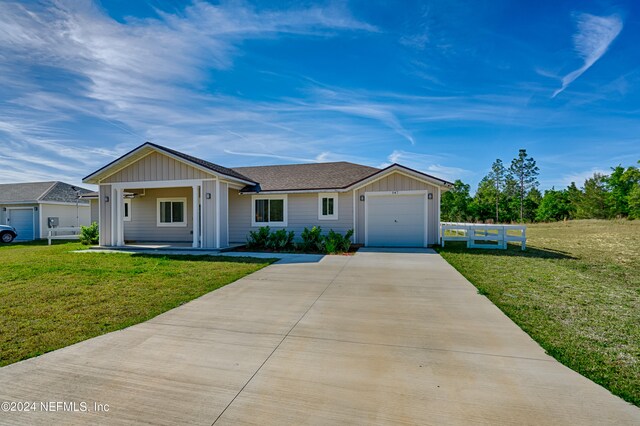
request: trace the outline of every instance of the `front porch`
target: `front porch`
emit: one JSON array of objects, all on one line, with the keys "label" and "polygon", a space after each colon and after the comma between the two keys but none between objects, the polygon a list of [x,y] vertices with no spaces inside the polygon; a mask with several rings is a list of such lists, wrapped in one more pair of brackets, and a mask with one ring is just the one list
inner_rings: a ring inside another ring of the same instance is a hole
[{"label": "front porch", "polygon": [[215,179],[198,179],[198,180],[123,182],[100,185],[100,246],[149,250],[213,249],[217,250],[229,247],[227,227],[228,183]]}]

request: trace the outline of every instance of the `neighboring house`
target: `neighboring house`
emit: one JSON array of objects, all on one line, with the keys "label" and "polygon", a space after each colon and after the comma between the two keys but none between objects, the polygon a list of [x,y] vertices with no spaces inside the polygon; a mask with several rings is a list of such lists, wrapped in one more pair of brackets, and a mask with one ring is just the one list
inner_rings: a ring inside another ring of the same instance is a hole
[{"label": "neighboring house", "polygon": [[228,168],[167,148],[147,142],[86,177],[84,183],[99,185],[98,202],[101,246],[121,246],[128,242],[189,242],[195,248],[223,248],[235,243],[245,243],[249,232],[262,226],[295,231],[297,238],[305,227],[320,226],[326,231],[330,229],[343,233],[354,228],[353,242],[370,246],[393,246],[420,247],[437,244],[441,193],[453,186],[449,182],[397,164],[381,169],[345,162]]},{"label": "neighboring house", "polygon": [[49,182],[39,182],[4,184],[0,184],[0,223],[10,225],[17,229],[18,236],[15,241],[28,241],[47,237],[49,229],[56,227],[73,227],[90,224],[90,211],[89,202],[78,198],[79,196],[90,191],[83,188],[78,188],[63,182],[55,181]]}]

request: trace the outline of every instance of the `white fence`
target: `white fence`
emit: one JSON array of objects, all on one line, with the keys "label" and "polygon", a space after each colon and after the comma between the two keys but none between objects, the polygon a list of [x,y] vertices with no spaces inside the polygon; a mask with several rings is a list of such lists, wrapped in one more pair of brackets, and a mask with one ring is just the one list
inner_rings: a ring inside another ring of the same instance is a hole
[{"label": "white fence", "polygon": [[440,244],[444,247],[446,241],[466,241],[468,248],[474,248],[507,249],[507,242],[520,242],[522,250],[526,250],[526,226],[522,225],[482,224],[467,223],[441,222],[439,235],[440,237]]},{"label": "white fence", "polygon": [[52,239],[79,239],[81,231],[81,228],[77,227],[56,227],[58,228],[53,228],[48,231],[48,245],[51,245]]}]

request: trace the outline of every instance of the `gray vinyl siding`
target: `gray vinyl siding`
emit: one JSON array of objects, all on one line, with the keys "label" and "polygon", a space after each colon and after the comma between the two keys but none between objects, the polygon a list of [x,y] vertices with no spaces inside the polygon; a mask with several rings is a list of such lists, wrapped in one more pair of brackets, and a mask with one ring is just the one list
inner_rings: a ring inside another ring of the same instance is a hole
[{"label": "gray vinyl siding", "polygon": [[[124,221],[124,237],[125,241],[174,242],[189,242],[193,241],[192,230],[193,226],[192,187],[186,188],[172,188],[146,189],[143,196],[137,197],[131,200],[131,221]],[[157,198],[186,198],[185,211],[186,227],[157,227]]]},{"label": "gray vinyl siding", "polygon": [[198,179],[203,179],[212,178],[213,175],[174,159],[166,155],[157,152],[153,152],[101,181],[104,183],[129,182],[156,181]]},{"label": "gray vinyl siding", "polygon": [[[295,232],[298,241],[301,233],[305,227],[321,226],[325,232],[331,229],[344,234],[348,230],[353,228],[353,192],[338,193],[338,220],[318,220],[318,208],[319,198],[317,193],[293,194],[288,194],[288,223],[285,229]],[[249,232],[259,228],[251,226],[252,195],[239,195],[238,190],[229,190],[229,238],[231,243],[245,243]],[[271,226],[274,231],[283,228]]]},{"label": "gray vinyl siding", "polygon": [[387,176],[361,188],[356,190],[357,227],[356,238],[356,242],[363,245],[365,241],[365,202],[360,201],[360,196],[368,192],[402,191],[425,190],[433,194],[433,199],[427,201],[428,239],[428,245],[438,244],[438,223],[437,216],[438,212],[437,199],[437,187],[399,173],[393,173]]},{"label": "gray vinyl siding", "polygon": [[[101,246],[108,246],[112,245],[111,231],[112,219],[111,221],[112,185],[99,185],[99,212],[100,216],[99,229],[99,242]],[[109,202],[106,202],[106,197],[109,197]]]}]

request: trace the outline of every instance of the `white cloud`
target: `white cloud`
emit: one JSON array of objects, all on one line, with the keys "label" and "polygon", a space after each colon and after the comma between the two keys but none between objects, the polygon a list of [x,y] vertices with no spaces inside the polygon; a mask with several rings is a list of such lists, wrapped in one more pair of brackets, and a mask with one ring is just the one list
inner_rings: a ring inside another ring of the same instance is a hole
[{"label": "white cloud", "polygon": [[[216,5],[201,1],[193,1],[175,14],[157,10],[158,17],[145,19],[127,18],[122,22],[112,19],[101,7],[90,1],[61,1],[26,3],[0,2],[0,83],[7,83],[0,93],[6,101],[0,108],[0,142],[12,146],[1,177],[3,181],[17,180],[44,175],[68,178],[73,168],[76,172],[75,183],[84,174],[147,139],[206,156],[225,154],[222,147],[245,152],[286,153],[295,152],[312,159],[324,150],[312,142],[301,150],[299,141],[310,137],[288,125],[278,116],[286,112],[284,106],[245,101],[221,95],[211,95],[202,86],[210,83],[211,69],[230,69],[244,42],[251,39],[275,38],[285,35],[320,38],[336,36],[340,31],[376,32],[376,28],[355,18],[340,5],[300,7],[288,9],[258,10],[242,2],[224,2]],[[29,74],[33,69],[52,73],[51,79]],[[47,152],[42,158],[30,157],[33,152]],[[85,125],[88,131],[81,129],[75,125]],[[23,174],[22,170],[41,171]]]},{"label": "white cloud", "polygon": [[388,157],[388,162],[381,164],[377,167],[384,168],[396,163],[446,180],[453,181],[457,179],[461,179],[472,174],[472,172],[458,167],[441,165],[441,163],[447,160],[447,157],[440,155],[432,155],[400,150],[394,150]]},{"label": "white cloud", "polygon": [[575,50],[584,61],[582,66],[566,75],[562,79],[562,87],[555,91],[551,97],[555,97],[564,90],[575,80],[579,77],[586,71],[605,54],[611,44],[619,34],[623,27],[622,19],[617,15],[602,17],[584,13],[577,15],[576,19],[578,30],[573,39]]},{"label": "white cloud", "polygon": [[563,175],[561,179],[561,183],[565,186],[569,185],[574,181],[577,187],[582,187],[587,179],[593,177],[593,175],[597,173],[599,174],[606,175],[610,174],[610,170],[604,170],[600,168],[595,167],[587,170],[576,172],[569,174]]}]

